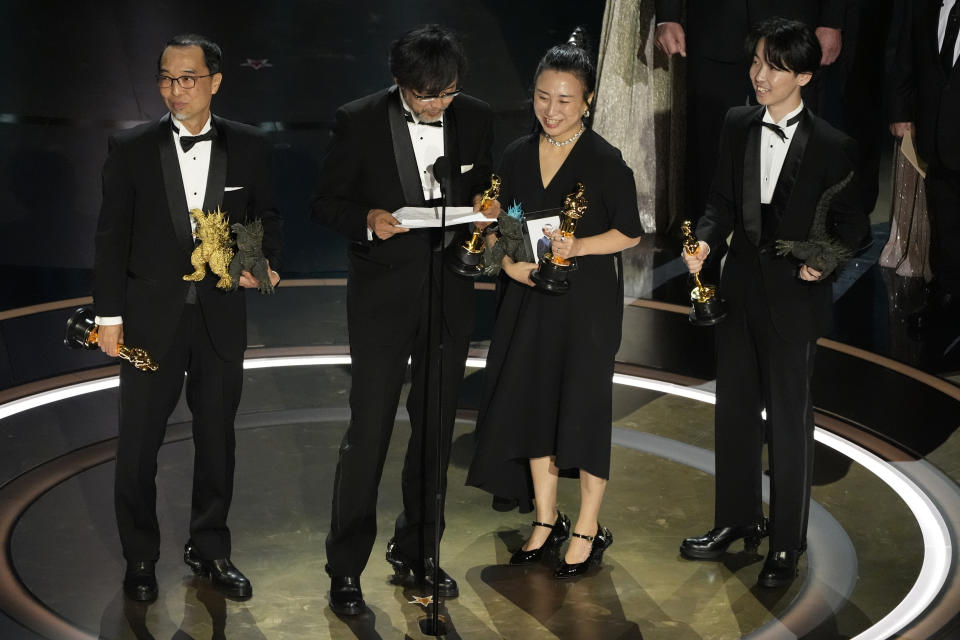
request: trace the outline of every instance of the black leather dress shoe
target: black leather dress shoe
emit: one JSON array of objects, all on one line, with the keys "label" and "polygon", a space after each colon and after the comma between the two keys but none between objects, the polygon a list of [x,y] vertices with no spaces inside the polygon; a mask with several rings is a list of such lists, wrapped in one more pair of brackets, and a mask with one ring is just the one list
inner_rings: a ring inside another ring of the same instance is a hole
[{"label": "black leather dress shoe", "polygon": [[758,585],[762,587],[773,588],[789,585],[798,575],[798,562],[802,551],[798,550],[778,551],[771,550],[768,554],[758,578]]},{"label": "black leather dress shoe", "polygon": [[723,527],[719,527],[712,529],[702,536],[685,538],[681,544],[680,551],[681,556],[688,559],[716,559],[723,555],[731,544],[737,540],[744,539],[745,551],[755,551],[761,541],[767,534],[766,518],[760,522],[748,525]]},{"label": "black leather dress shoe", "polygon": [[[422,564],[415,563],[400,555],[395,541],[392,537],[387,544],[386,560],[393,568],[396,582],[406,582],[412,576],[418,585],[432,590],[434,585],[434,571],[435,563],[433,558],[429,557],[425,558]],[[456,598],[459,594],[457,582],[440,567],[438,574],[439,595],[448,598]]]},{"label": "black leather dress shoe", "polygon": [[585,561],[571,564],[561,561],[554,571],[554,578],[559,579],[571,578],[585,574],[592,568],[600,565],[605,550],[611,546],[613,542],[612,531],[598,524],[597,532],[593,537],[574,532],[570,535],[588,540],[592,542],[590,553]]},{"label": "black leather dress shoe", "polygon": [[569,537],[570,525],[570,520],[566,515],[558,512],[556,522],[552,525],[537,521],[532,522],[532,526],[538,526],[548,528],[552,530],[548,538],[543,545],[536,549],[524,550],[521,546],[511,557],[509,563],[512,565],[521,565],[532,564],[538,562],[545,551],[558,547]]},{"label": "black leather dress shoe", "polygon": [[351,576],[336,576],[331,573],[330,566],[326,565],[325,569],[331,578],[329,601],[330,608],[336,614],[342,616],[352,616],[361,614],[366,607],[361,590],[359,577]]},{"label": "black leather dress shoe", "polygon": [[208,577],[215,588],[223,594],[236,599],[246,599],[252,597],[252,586],[250,582],[231,562],[229,558],[206,560],[198,555],[192,544],[188,542],[184,548],[184,561],[195,574]]},{"label": "black leather dress shoe", "polygon": [[138,602],[154,602],[158,595],[158,587],[155,572],[155,561],[145,561],[128,562],[123,582],[123,590],[127,597]]}]

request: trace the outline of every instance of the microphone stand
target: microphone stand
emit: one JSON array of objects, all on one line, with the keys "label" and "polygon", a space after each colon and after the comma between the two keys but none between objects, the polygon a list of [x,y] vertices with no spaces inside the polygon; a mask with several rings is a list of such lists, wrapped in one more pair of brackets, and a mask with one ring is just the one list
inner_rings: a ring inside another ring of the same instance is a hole
[{"label": "microphone stand", "polygon": [[[434,161],[433,172],[440,186],[441,196],[441,220],[437,251],[431,250],[429,276],[429,287],[433,287],[435,261],[438,269],[438,291],[439,316],[437,362],[438,396],[437,400],[436,457],[435,482],[433,572],[433,608],[432,615],[420,621],[420,629],[423,634],[436,637],[448,635],[447,623],[439,618],[440,598],[439,594],[440,562],[441,516],[443,505],[443,494],[442,489],[443,475],[442,452],[443,446],[443,370],[444,348],[443,324],[444,304],[444,280],[443,255],[446,227],[447,188],[449,181],[449,163],[443,155]],[[434,320],[432,291],[428,289],[428,372]],[[428,415],[430,407],[425,406],[423,414]],[[428,384],[425,394],[429,397]]]}]

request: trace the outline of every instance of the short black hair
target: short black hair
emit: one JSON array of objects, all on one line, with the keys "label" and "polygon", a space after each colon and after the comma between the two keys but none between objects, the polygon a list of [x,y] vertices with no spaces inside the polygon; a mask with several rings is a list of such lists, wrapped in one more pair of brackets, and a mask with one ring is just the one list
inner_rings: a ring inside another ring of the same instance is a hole
[{"label": "short black hair", "polygon": [[169,46],[180,47],[199,46],[202,50],[204,54],[205,64],[210,74],[221,73],[222,63],[222,50],[220,46],[211,40],[201,35],[195,34],[180,34],[170,39],[164,46],[157,60],[157,70],[160,71],[163,54]]},{"label": "short black hair", "polygon": [[755,54],[757,45],[763,38],[766,61],[775,68],[786,70],[799,74],[806,73],[814,74],[819,67],[822,56],[822,49],[813,29],[803,22],[780,17],[774,17],[762,21],[753,26],[746,40],[746,53],[751,60]]},{"label": "short black hair", "polygon": [[388,60],[389,70],[399,86],[429,94],[438,93],[455,82],[461,82],[466,72],[467,60],[461,43],[455,33],[436,24],[420,25],[405,33],[391,45]]}]

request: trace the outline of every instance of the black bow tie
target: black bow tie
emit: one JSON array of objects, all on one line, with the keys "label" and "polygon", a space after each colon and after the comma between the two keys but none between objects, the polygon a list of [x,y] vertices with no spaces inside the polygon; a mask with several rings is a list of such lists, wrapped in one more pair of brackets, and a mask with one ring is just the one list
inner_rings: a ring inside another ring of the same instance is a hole
[{"label": "black bow tie", "polygon": [[430,122],[426,122],[422,120],[416,121],[413,116],[410,112],[404,109],[404,115],[405,119],[408,123],[412,123],[419,124],[426,126],[441,127],[443,126],[441,120]]},{"label": "black bow tie", "polygon": [[[179,141],[182,149],[185,153],[190,151],[196,143],[206,141],[211,141],[215,139],[217,135],[215,130],[212,126],[206,133],[195,136],[179,136]],[[173,131],[179,133],[179,127],[172,125]]]},{"label": "black bow tie", "polygon": [[[779,137],[781,141],[787,141],[787,136],[783,128],[777,124],[760,120],[760,124],[774,132]],[[803,112],[801,111],[787,121],[785,126],[788,127],[792,126],[799,121]]]}]

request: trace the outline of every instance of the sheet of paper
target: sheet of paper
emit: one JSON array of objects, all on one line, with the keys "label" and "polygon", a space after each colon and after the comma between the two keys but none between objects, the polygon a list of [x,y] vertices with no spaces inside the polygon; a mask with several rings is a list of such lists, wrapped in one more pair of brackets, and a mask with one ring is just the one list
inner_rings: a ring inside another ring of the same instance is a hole
[{"label": "sheet of paper", "polygon": [[926,178],[926,166],[919,157],[917,153],[912,134],[908,131],[903,137],[901,144],[900,151],[922,177]]},{"label": "sheet of paper", "polygon": [[[392,213],[402,226],[410,228],[417,228],[440,227],[441,221],[441,207],[404,207]],[[472,222],[488,220],[480,213],[475,213],[471,207],[446,207],[446,225],[448,226]]]}]

